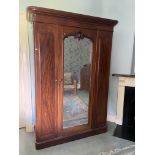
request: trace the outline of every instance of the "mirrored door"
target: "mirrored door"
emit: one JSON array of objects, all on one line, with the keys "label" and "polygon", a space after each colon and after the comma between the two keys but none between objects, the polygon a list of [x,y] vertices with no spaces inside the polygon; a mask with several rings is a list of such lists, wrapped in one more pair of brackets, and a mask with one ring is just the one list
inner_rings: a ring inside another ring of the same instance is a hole
[{"label": "mirrored door", "polygon": [[64,83],[63,87],[64,91],[63,96],[63,128],[67,128],[81,125],[86,124],[88,124],[89,104],[90,84],[91,77],[90,75],[91,71],[92,55],[92,49],[93,44],[91,40],[80,33],[80,32],[75,35],[70,35],[64,38],[64,79],[63,83]]}]

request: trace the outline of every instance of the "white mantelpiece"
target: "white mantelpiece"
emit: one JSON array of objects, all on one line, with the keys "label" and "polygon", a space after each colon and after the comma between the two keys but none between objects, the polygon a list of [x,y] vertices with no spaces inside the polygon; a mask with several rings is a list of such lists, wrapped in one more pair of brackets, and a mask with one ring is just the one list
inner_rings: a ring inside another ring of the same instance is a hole
[{"label": "white mantelpiece", "polygon": [[116,124],[122,125],[123,119],[123,114],[124,100],[125,90],[125,86],[134,87],[135,87],[135,78],[133,77],[126,77],[120,76],[119,78],[118,89],[118,93],[117,104],[117,108],[116,121],[115,119]]}]

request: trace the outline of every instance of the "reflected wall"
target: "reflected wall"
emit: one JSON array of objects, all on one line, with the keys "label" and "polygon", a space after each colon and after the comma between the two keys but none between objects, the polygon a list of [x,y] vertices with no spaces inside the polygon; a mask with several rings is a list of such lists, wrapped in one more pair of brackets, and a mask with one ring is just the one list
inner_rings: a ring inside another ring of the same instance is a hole
[{"label": "reflected wall", "polygon": [[90,78],[92,54],[92,41],[89,39],[85,37],[82,39],[75,38],[74,36],[70,36],[64,39],[64,87],[63,106],[64,110],[63,111],[63,127],[65,128],[72,127],[84,124],[88,124],[88,119],[89,98],[90,82]]}]

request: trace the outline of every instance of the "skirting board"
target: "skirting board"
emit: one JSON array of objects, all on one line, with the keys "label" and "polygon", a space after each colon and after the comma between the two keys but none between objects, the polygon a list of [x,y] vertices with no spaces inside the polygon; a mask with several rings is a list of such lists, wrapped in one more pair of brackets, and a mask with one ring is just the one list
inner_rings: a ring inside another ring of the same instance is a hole
[{"label": "skirting board", "polygon": [[121,125],[122,125],[122,120],[121,119],[117,119],[116,117],[115,122],[116,124]]},{"label": "skirting board", "polygon": [[112,115],[107,115],[107,121],[111,122],[115,122],[117,125],[116,120],[116,116]]},{"label": "skirting board", "polygon": [[115,124],[122,125],[122,120],[120,119],[115,116],[111,115],[107,115],[107,121],[117,123]]},{"label": "skirting board", "polygon": [[34,125],[27,125],[26,128],[26,132],[34,132]]}]

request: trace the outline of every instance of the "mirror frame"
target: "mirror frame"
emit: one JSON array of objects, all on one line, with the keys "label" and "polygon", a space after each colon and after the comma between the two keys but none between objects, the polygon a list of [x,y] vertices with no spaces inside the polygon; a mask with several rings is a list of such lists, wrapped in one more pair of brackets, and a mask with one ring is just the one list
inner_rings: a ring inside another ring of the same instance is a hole
[{"label": "mirror frame", "polygon": [[[71,127],[67,128],[63,128],[62,126],[62,133],[64,136],[73,135],[71,134],[76,134],[77,132],[81,132],[86,131],[91,129],[92,125],[92,114],[93,112],[91,98],[92,90],[91,85],[92,87],[92,74],[93,58],[95,45],[94,44],[94,40],[96,37],[96,33],[92,33],[92,31],[84,29],[80,29],[68,27],[64,27],[63,32],[63,44],[62,42],[63,46],[62,45],[63,49],[63,62],[62,60],[63,68],[62,66],[63,70],[63,75],[64,73],[64,40],[69,37],[72,36],[76,39],[80,40],[85,38],[89,39],[92,43],[91,63],[90,74],[90,84],[89,97],[89,101],[88,105],[89,103],[88,112],[88,124],[84,124]],[[64,77],[62,77],[62,81],[64,81]],[[62,92],[63,95],[61,96],[64,96],[64,93],[65,92]],[[61,100],[62,103],[61,104],[63,105],[63,100]],[[63,99],[63,97],[61,98]],[[63,91],[63,88],[62,90]],[[63,121],[63,118],[62,119]],[[63,126],[63,123],[62,124]]]}]

